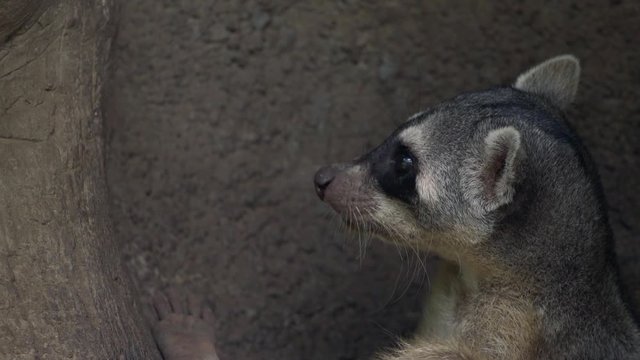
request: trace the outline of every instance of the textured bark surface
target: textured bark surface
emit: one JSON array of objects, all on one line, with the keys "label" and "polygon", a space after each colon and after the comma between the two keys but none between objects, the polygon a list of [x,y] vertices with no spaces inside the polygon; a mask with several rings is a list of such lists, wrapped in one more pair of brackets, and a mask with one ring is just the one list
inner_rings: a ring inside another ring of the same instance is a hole
[{"label": "textured bark surface", "polygon": [[[207,296],[216,303],[219,344],[227,359],[360,359],[412,329],[420,311],[421,285],[429,282],[418,274],[413,282],[414,265],[401,261],[395,248],[373,242],[360,265],[357,240],[341,233],[326,206],[315,197],[311,180],[318,165],[350,159],[381,140],[411,113],[460,92],[513,81],[522,70],[550,56],[570,52],[583,60],[583,79],[570,118],[596,159],[603,179],[625,279],[639,290],[640,218],[640,6],[636,0],[510,1],[442,0],[409,1],[181,0],[123,0],[119,34],[114,47],[115,76],[106,117],[111,134],[108,175],[117,232],[124,242],[127,261],[142,281],[145,297],[164,285],[178,284]],[[407,283],[413,283],[406,295],[401,296]]]},{"label": "textured bark surface", "polygon": [[153,359],[159,357],[136,302],[129,277],[123,270],[120,247],[115,241],[108,216],[103,155],[101,98],[105,68],[113,36],[112,1],[80,1],[63,0],[50,2],[42,14],[34,7],[34,19],[22,13],[19,23],[30,25],[22,29],[12,25],[8,42],[0,45],[0,235],[0,359]]},{"label": "textured bark surface", "polygon": [[4,42],[9,37],[23,26],[30,20],[34,21],[38,19],[39,12],[44,8],[44,0],[3,0],[0,4],[0,42]]}]

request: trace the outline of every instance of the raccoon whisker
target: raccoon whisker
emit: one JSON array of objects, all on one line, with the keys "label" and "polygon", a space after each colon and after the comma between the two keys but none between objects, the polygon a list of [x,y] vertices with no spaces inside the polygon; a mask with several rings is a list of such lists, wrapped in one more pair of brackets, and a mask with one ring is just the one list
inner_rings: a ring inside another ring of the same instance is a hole
[{"label": "raccoon whisker", "polygon": [[427,259],[425,258],[426,254],[423,252],[419,251],[416,255],[418,258],[420,262],[423,271],[422,272],[422,277],[419,281],[421,287],[424,285],[425,279],[430,288],[431,285],[428,268],[427,267]]},{"label": "raccoon whisker", "polygon": [[386,224],[386,228],[388,232],[392,233],[399,241],[409,247],[411,246],[411,243],[408,238],[397,229],[394,227],[388,224]]},{"label": "raccoon whisker", "polygon": [[[418,250],[413,247],[412,248],[413,252],[415,256],[415,263],[413,269],[414,269],[414,273],[412,274],[411,283],[413,283],[415,279],[416,275],[426,273],[426,267],[420,256],[420,254]],[[422,272],[420,271],[422,268]]]},{"label": "raccoon whisker", "polygon": [[354,207],[350,201],[347,204],[347,220],[351,228],[351,233],[355,232],[355,236],[357,237],[358,243],[358,258],[360,259],[361,250],[361,246],[360,233],[359,224],[358,220],[355,215]]},{"label": "raccoon whisker", "polygon": [[[397,278],[396,279],[393,290],[385,306],[394,304],[401,300],[410,288],[419,269],[416,262],[412,272],[408,247],[411,247],[407,237],[401,233],[394,227],[387,223],[378,221],[377,224],[394,239],[398,241],[390,241],[397,247],[401,260],[401,267]],[[404,252],[407,260],[408,260],[407,275],[411,272],[412,273],[411,277],[406,284],[400,294],[396,298],[396,291],[398,290],[398,286],[400,282],[400,278],[403,274],[403,266],[405,261],[400,250],[401,248]],[[409,246],[399,246],[400,244],[404,244]]]},{"label": "raccoon whisker", "polygon": [[[364,223],[365,230],[364,237],[364,256],[366,256],[366,252],[369,245],[369,243],[372,238],[373,232],[372,226],[369,221],[365,222]],[[365,215],[367,219],[371,219],[372,215],[370,211],[366,207],[363,209],[364,213],[363,218],[363,220]]]},{"label": "raccoon whisker", "polygon": [[359,235],[360,251],[359,255],[360,257],[359,262],[360,260],[360,266],[362,266],[366,252],[366,234],[367,228],[366,223],[360,209],[360,207],[356,207],[356,216],[358,217]]},{"label": "raccoon whisker", "polygon": [[364,234],[364,254],[362,255],[366,256],[366,253],[371,242],[372,237],[372,233],[370,229],[367,229],[365,233]]},{"label": "raccoon whisker", "polygon": [[373,321],[374,324],[379,327],[381,331],[395,342],[400,343],[402,342],[402,340],[400,336],[392,333],[391,331],[383,326],[378,322],[377,321]]},{"label": "raccoon whisker", "polygon": [[[395,304],[396,303],[402,299],[408,292],[411,287],[411,286],[415,279],[416,273],[417,273],[419,268],[418,267],[416,262],[415,261],[413,266],[411,266],[407,267],[407,274],[411,271],[411,278],[407,277],[408,280],[402,291],[390,304],[391,305]],[[411,260],[407,263],[411,264]]]},{"label": "raccoon whisker", "polygon": [[458,265],[459,273],[459,275],[462,275],[462,265],[458,252],[455,252],[456,257]]},{"label": "raccoon whisker", "polygon": [[349,205],[349,209],[351,209],[353,218],[353,222],[356,228],[357,235],[359,248],[358,255],[360,266],[362,266],[363,260],[365,255],[366,249],[364,249],[365,244],[363,244],[364,240],[363,239],[365,235],[366,229],[366,223],[363,218],[359,206],[356,206],[351,203]]},{"label": "raccoon whisker", "polygon": [[411,286],[411,285],[415,279],[418,268],[419,270],[418,264],[414,259],[412,256],[410,261],[409,261],[411,273],[411,275],[408,279],[407,283],[403,291],[398,299],[399,300],[406,294]]},{"label": "raccoon whisker", "polygon": [[[403,252],[408,251],[403,247],[399,246],[398,242],[394,241],[390,241],[395,247],[401,260],[400,263],[400,267],[397,275],[391,292],[388,298],[383,302],[382,309],[390,305],[396,301],[395,296],[399,286],[400,280],[403,276],[404,261]],[[378,227],[380,227],[382,231],[390,234],[394,232],[394,230],[390,228],[383,222],[379,221],[374,217],[370,216],[372,211],[368,211],[369,216],[374,220]]]},{"label": "raccoon whisker", "polygon": [[365,220],[365,218],[361,211],[360,207],[356,207],[356,209],[360,217],[360,222],[362,226],[361,232],[363,241],[362,248],[361,258],[360,260],[362,266],[362,260],[363,262],[365,255],[366,257],[366,253],[368,242],[368,237],[369,231],[368,224]]},{"label": "raccoon whisker", "polygon": [[341,221],[339,215],[334,212],[329,213],[331,214],[329,218],[332,230],[331,230],[329,234],[329,238],[332,242],[333,241],[338,237],[342,229],[343,225],[342,221]]},{"label": "raccoon whisker", "polygon": [[427,271],[426,265],[422,260],[419,249],[418,250],[417,245],[411,247],[416,257],[424,272],[426,273]]},{"label": "raccoon whisker", "polygon": [[428,242],[426,246],[426,250],[429,254],[430,253],[432,252],[433,238],[431,237],[430,236]]},{"label": "raccoon whisker", "polygon": [[[378,223],[384,230],[386,232],[392,235],[393,236],[398,237],[401,241],[402,243],[401,235],[396,229],[387,224],[383,222],[378,222]],[[391,241],[398,249],[403,248],[408,260],[408,250],[403,246],[404,247],[399,246],[398,242],[396,241]],[[403,262],[404,260],[401,253],[399,251],[401,259]]]},{"label": "raccoon whisker", "polygon": [[[408,252],[406,248],[407,247],[402,246],[401,247],[397,241],[390,241],[395,247],[397,250],[402,263],[406,260],[403,256],[403,252],[408,258]],[[379,222],[377,222],[378,225],[383,228],[383,230],[390,233],[395,231],[391,228],[383,223]]]},{"label": "raccoon whisker", "polygon": [[[396,301],[399,301],[407,292],[415,280],[416,282],[416,276],[421,273],[418,282],[423,283],[425,278],[430,282],[426,265],[421,256],[421,253],[417,246],[416,242],[411,240],[409,236],[401,233],[395,227],[385,223],[386,224],[381,224],[383,228],[391,234],[395,238],[406,246],[402,246],[405,251],[409,265],[407,270],[412,272],[411,276],[405,288]],[[411,251],[415,257],[415,261],[411,267],[412,257],[409,256],[409,251]],[[392,242],[398,247],[398,243],[396,240]],[[422,272],[420,272],[420,268],[422,268]]]},{"label": "raccoon whisker", "polygon": [[362,246],[362,236],[361,221],[358,217],[359,212],[359,208],[357,206],[353,206],[353,213],[357,230],[358,242],[359,247],[358,252],[358,258],[360,265],[361,266],[362,266],[363,258],[362,251],[363,253]]},{"label": "raccoon whisker", "polygon": [[[400,267],[398,273],[394,282],[394,285],[392,290],[388,298],[386,299],[382,308],[384,308],[393,304],[396,302],[395,298],[396,292],[398,289],[400,283],[400,279],[403,277],[404,269],[404,261],[402,257],[402,255],[399,250],[400,258],[401,258]],[[400,249],[398,246],[398,250]]]}]

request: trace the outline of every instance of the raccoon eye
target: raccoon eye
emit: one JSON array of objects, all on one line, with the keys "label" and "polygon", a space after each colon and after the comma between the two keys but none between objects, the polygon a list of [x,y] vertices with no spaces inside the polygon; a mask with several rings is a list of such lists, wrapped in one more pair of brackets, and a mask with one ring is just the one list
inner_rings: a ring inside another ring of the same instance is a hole
[{"label": "raccoon eye", "polygon": [[399,158],[395,165],[395,170],[398,175],[404,175],[412,171],[414,167],[414,160],[411,156],[407,154],[402,154]]}]

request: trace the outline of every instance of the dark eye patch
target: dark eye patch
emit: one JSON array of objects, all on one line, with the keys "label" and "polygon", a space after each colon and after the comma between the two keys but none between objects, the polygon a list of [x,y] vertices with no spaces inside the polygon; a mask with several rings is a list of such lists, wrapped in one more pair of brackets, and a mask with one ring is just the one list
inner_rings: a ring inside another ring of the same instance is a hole
[{"label": "dark eye patch", "polygon": [[371,167],[371,171],[372,175],[384,193],[391,197],[396,198],[409,204],[414,204],[417,198],[417,192],[415,187],[418,168],[418,164],[417,160],[408,147],[395,140],[387,141],[370,153],[367,157]]}]

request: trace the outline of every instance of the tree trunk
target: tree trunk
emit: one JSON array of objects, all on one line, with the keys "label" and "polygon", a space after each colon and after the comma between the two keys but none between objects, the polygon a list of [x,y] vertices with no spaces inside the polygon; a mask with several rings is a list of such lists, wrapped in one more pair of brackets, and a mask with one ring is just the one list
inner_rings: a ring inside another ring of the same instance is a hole
[{"label": "tree trunk", "polygon": [[113,32],[113,0],[29,0],[0,0],[0,50],[0,228],[0,359],[158,359],[159,355],[142,316],[130,278],[123,269],[119,249],[113,235],[107,210],[103,150],[101,100],[104,74]]}]

